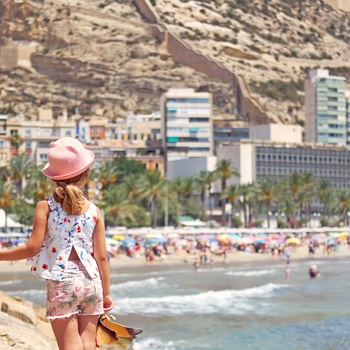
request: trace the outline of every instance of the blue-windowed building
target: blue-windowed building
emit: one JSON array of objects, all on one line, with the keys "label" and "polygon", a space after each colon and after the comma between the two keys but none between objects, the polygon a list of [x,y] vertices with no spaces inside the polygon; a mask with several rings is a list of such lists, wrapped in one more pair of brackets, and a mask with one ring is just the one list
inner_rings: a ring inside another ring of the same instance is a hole
[{"label": "blue-windowed building", "polygon": [[193,89],[171,89],[163,94],[160,101],[162,145],[165,156],[168,161],[196,157],[207,157],[213,155],[213,141],[212,118],[212,94],[205,92],[197,92]]},{"label": "blue-windowed building", "polygon": [[324,69],[319,69],[315,70],[310,70],[305,80],[305,142],[324,144],[343,145],[347,145],[347,117],[346,94],[346,81],[345,77],[337,76],[330,76],[328,70]]}]

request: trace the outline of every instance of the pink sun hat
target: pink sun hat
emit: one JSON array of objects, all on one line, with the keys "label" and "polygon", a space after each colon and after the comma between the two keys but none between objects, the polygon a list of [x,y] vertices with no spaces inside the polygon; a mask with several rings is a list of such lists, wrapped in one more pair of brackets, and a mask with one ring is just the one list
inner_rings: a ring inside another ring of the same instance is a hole
[{"label": "pink sun hat", "polygon": [[48,162],[42,170],[42,173],[53,180],[60,180],[69,179],[82,173],[92,165],[94,158],[94,154],[92,151],[85,149],[82,143],[77,139],[70,137],[64,137],[50,143],[48,154]]}]

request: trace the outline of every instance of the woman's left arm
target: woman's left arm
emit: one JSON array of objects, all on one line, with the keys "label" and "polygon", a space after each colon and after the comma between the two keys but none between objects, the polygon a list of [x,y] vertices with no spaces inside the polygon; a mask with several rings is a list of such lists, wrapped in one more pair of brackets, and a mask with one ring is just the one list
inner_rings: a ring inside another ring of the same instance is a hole
[{"label": "woman's left arm", "polygon": [[94,257],[98,265],[99,270],[101,278],[103,291],[103,296],[104,310],[105,312],[109,311],[113,308],[114,304],[112,298],[110,294],[110,275],[108,259],[106,245],[105,234],[105,230],[103,218],[100,209],[96,209],[98,210],[97,217],[97,222],[94,230],[93,239],[93,247]]},{"label": "woman's left arm", "polygon": [[49,212],[47,200],[43,200],[37,203],[33,223],[33,228],[31,236],[27,240],[26,244],[18,246],[17,248],[7,250],[1,249],[0,252],[0,260],[7,260],[7,261],[24,259],[35,256],[39,252],[44,240]]}]

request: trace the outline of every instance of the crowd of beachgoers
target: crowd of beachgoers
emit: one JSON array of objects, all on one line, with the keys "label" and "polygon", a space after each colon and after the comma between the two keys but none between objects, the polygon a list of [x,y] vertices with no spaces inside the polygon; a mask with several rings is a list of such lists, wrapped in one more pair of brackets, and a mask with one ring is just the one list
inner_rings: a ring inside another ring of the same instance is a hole
[{"label": "crowd of beachgoers", "polygon": [[[346,255],[350,247],[350,237],[349,232],[340,230],[329,232],[310,232],[306,231],[295,233],[291,232],[283,233],[277,231],[273,233],[256,232],[252,231],[243,234],[232,232],[221,234],[212,234],[204,233],[190,234],[173,232],[169,233],[153,232],[137,235],[122,234],[106,235],[107,249],[111,263],[124,265],[145,264],[150,266],[160,262],[175,263],[183,262],[192,263],[195,269],[207,264],[218,262],[229,262],[235,260],[240,260],[272,258],[282,258],[288,260],[302,258],[325,257],[337,255]],[[25,240],[21,237],[15,237],[0,239],[0,246],[6,249],[22,244]]]},{"label": "crowd of beachgoers", "polygon": [[107,246],[110,257],[116,257],[125,256],[131,259],[142,259],[150,265],[157,261],[164,261],[170,258],[172,261],[181,259],[185,262],[192,262],[196,267],[216,261],[227,261],[231,256],[244,255],[253,257],[262,256],[277,257],[289,259],[303,252],[303,257],[312,259],[315,255],[324,256],[329,256],[334,253],[339,253],[345,247],[350,245],[350,237],[348,232],[337,231],[326,233],[310,233],[306,232],[296,235],[292,233],[286,234],[279,233],[265,234],[267,233],[249,234],[227,233],[218,235],[202,234],[191,235],[152,233],[143,235],[129,236],[119,234],[107,238]]}]

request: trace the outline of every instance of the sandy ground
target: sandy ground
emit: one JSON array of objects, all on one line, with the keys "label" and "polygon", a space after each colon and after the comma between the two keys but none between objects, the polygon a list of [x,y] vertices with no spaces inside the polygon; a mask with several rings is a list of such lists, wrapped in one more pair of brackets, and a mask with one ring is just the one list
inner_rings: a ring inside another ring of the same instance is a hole
[{"label": "sandy ground", "polygon": [[[321,258],[323,259],[332,258],[350,257],[350,247],[343,245],[339,252],[331,252],[329,256],[323,253],[322,249],[318,249],[314,257],[310,257],[306,246],[299,247],[291,251],[291,261],[299,259],[304,259],[309,260]],[[262,254],[238,252],[227,253],[226,263],[257,261],[273,261],[284,260],[284,257],[273,256],[270,254]],[[146,266],[147,264],[144,256],[137,258],[130,258],[123,255],[118,255],[110,259],[110,264],[111,268],[137,267]],[[165,264],[169,265],[169,267],[174,264],[194,263],[195,255],[191,255],[186,253],[181,253],[179,254],[168,255],[165,259],[156,258],[152,265],[154,266]],[[24,260],[12,262],[6,261],[0,261],[0,273],[5,273],[23,271],[29,271],[30,269],[31,263]],[[225,262],[223,256],[212,255],[213,264]]]}]

